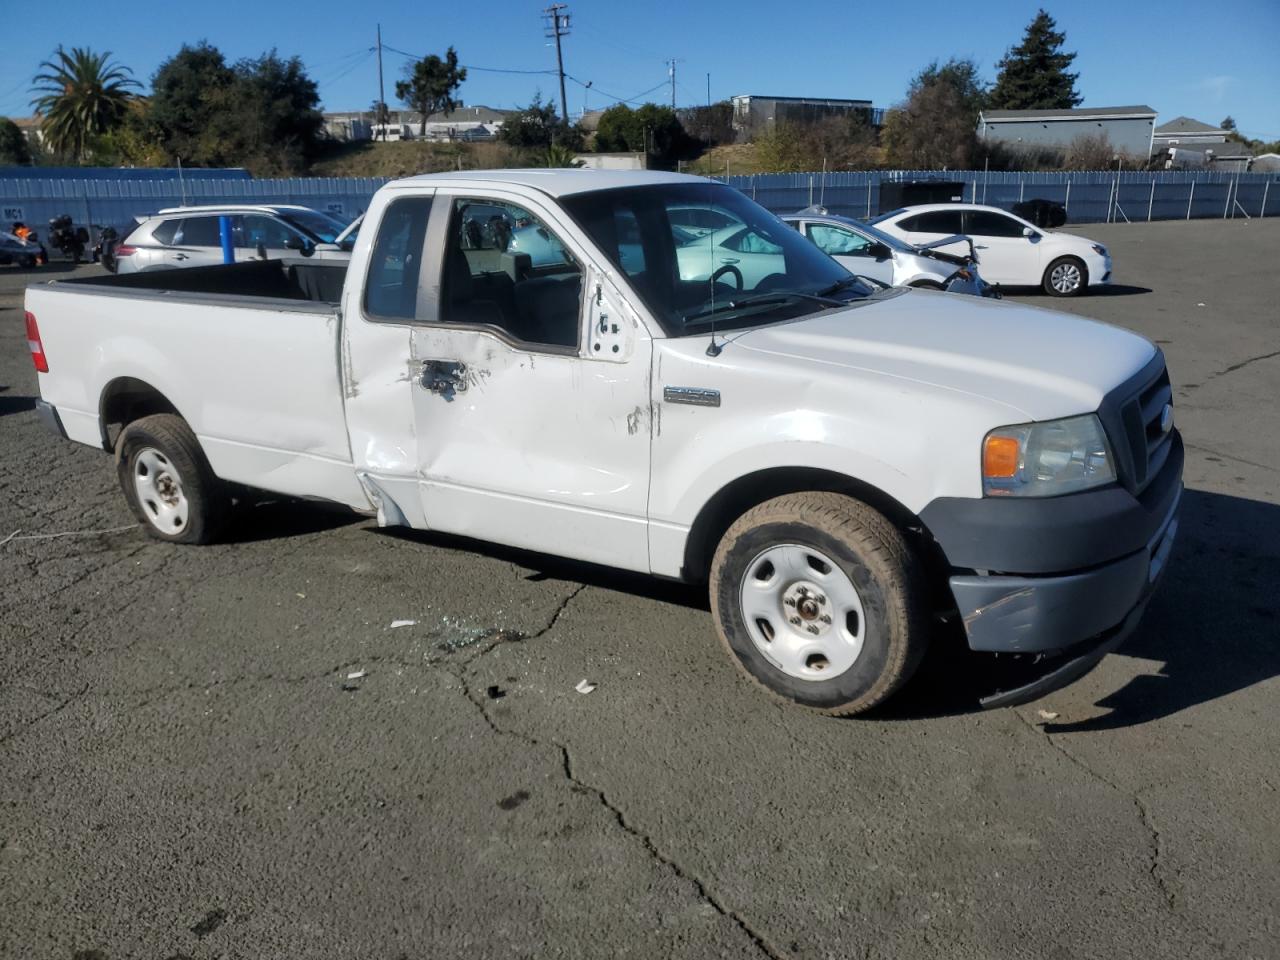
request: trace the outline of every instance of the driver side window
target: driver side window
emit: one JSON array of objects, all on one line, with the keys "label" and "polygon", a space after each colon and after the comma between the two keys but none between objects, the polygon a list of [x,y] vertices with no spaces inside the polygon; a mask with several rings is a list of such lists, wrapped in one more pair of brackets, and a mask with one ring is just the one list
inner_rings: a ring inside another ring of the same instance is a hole
[{"label": "driver side window", "polygon": [[497,327],[516,342],[543,347],[575,348],[580,343],[582,268],[557,235],[544,223],[524,208],[498,200],[455,198],[445,248],[440,318],[443,322]]}]

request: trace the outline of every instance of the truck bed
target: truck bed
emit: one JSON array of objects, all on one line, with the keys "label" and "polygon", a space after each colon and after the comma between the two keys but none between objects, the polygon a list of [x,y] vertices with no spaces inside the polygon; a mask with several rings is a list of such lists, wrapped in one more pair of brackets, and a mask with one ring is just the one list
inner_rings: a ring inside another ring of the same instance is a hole
[{"label": "truck bed", "polygon": [[334,305],[340,302],[347,268],[346,262],[292,260],[255,260],[232,264],[71,279],[56,282],[75,287],[91,287],[114,291],[127,291],[131,294],[147,291],[165,294],[195,294],[218,298],[284,300]]},{"label": "truck bed", "polygon": [[297,496],[320,496],[358,506],[368,503],[353,472],[344,411],[344,387],[340,357],[340,301],[345,264],[255,260],[239,264],[58,281],[30,286],[26,306],[36,318],[50,367],[40,381],[42,398],[54,406],[70,439],[110,448],[114,438],[112,409],[117,397],[158,395],[191,425],[216,474],[225,479]]}]

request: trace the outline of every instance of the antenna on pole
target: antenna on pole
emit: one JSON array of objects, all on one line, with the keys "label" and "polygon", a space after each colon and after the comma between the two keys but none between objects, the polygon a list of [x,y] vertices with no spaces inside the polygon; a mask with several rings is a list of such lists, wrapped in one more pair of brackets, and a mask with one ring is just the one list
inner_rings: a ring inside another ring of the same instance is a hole
[{"label": "antenna on pole", "polygon": [[671,58],[667,60],[669,67],[669,73],[671,92],[671,107],[674,112],[676,105],[676,64],[683,61],[676,58]]},{"label": "antenna on pole", "polygon": [[380,22],[377,26],[377,48],[378,70],[379,92],[376,121],[379,125],[381,138],[385,143],[387,132],[388,112],[385,103],[383,76],[382,45],[380,27]]},{"label": "antenna on pole", "polygon": [[566,3],[557,2],[544,9],[543,13],[547,21],[546,36],[555,40],[559,78],[562,119],[564,123],[568,125],[568,112],[562,51],[561,38],[569,33],[570,16]]}]

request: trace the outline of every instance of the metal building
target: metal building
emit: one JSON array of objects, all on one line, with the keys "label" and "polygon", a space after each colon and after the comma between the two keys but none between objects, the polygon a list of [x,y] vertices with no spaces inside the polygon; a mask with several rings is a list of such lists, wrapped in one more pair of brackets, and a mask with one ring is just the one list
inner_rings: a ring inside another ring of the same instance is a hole
[{"label": "metal building", "polygon": [[733,128],[739,141],[748,140],[754,135],[771,130],[776,124],[811,123],[830,117],[862,113],[869,124],[878,126],[883,120],[883,111],[874,109],[870,100],[768,96],[754,95],[738,95],[731,98],[733,113]]},{"label": "metal building", "polygon": [[998,141],[1012,146],[1067,148],[1077,137],[1102,134],[1108,138],[1116,151],[1144,158],[1150,156],[1155,125],[1156,111],[1147,105],[1083,108],[1052,110],[985,110],[980,113],[978,133],[980,139]]}]

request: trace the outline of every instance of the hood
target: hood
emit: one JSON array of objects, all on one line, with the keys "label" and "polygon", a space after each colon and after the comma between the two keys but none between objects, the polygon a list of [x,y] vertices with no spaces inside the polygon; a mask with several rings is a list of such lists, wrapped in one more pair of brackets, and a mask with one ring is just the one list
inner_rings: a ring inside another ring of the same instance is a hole
[{"label": "hood", "polygon": [[913,381],[984,398],[1017,409],[1029,420],[1044,420],[1096,411],[1105,394],[1131,377],[1149,362],[1157,349],[1148,340],[1113,326],[1053,311],[1001,301],[920,290],[908,290],[804,319],[750,330],[732,337],[736,348]]}]

